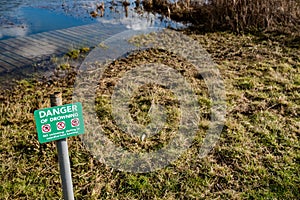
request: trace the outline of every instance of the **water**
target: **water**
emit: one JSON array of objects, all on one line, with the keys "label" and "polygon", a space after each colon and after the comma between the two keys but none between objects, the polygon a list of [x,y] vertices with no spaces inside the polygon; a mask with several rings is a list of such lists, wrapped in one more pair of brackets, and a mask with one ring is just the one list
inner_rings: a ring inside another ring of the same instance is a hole
[{"label": "water", "polygon": [[[94,1],[88,0],[50,0],[46,1],[36,0],[1,0],[0,9],[0,41],[5,39],[28,35],[42,32],[61,29],[93,23],[104,23],[126,25],[127,28],[136,30],[154,26],[159,27],[165,27],[170,26],[174,28],[181,27],[184,25],[170,21],[169,19],[159,15],[146,12],[143,11],[142,5],[136,7],[135,0],[130,0],[130,5],[126,8],[122,5],[122,1],[114,0],[104,0],[105,6],[105,11],[103,17],[98,16],[95,18],[91,17],[90,13],[96,9],[96,4],[102,2],[103,0]],[[31,66],[9,72],[0,74],[0,89],[4,87],[10,87],[11,84],[15,84],[10,80],[17,80],[32,77],[41,77],[51,71],[53,66],[45,64],[48,66],[44,69],[39,67],[40,72],[34,71]]]},{"label": "water", "polygon": [[125,9],[122,5],[122,1],[112,0],[105,0],[105,11],[103,17],[99,17],[94,18],[89,14],[96,9],[96,4],[103,1],[79,0],[50,0],[46,1],[32,0],[2,0],[0,7],[0,40],[6,39],[8,38],[29,35],[35,33],[72,27],[92,23],[102,23],[125,24],[127,28],[138,29],[154,26],[167,27],[167,26],[178,27],[182,27],[182,24],[173,22],[161,16],[148,13],[143,11],[142,6],[136,6],[134,0],[130,0],[130,6]]}]

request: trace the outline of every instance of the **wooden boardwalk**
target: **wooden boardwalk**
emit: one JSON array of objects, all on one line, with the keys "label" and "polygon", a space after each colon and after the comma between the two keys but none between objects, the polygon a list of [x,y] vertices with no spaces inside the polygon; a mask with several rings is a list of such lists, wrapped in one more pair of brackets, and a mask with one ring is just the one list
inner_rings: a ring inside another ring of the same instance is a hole
[{"label": "wooden boardwalk", "polygon": [[97,45],[102,41],[119,32],[126,30],[125,26],[115,25],[105,25],[98,23],[74,27],[65,29],[46,32],[36,34],[28,36],[15,38],[11,38],[6,40],[0,40],[0,73],[10,72],[43,60],[48,59],[52,56],[57,56],[66,53],[72,49],[77,49],[81,47],[93,47]]}]

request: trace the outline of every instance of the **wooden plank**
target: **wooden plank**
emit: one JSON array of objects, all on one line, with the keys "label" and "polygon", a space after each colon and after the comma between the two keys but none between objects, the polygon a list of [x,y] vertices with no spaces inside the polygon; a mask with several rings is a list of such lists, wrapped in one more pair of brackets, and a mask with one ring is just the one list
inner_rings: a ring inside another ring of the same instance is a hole
[{"label": "wooden plank", "polygon": [[83,33],[82,32],[90,36],[93,36],[104,35],[105,38],[114,35],[114,34],[122,31],[127,29],[124,27],[120,28],[122,29],[116,28],[118,26],[106,26],[102,24],[94,23],[96,24],[82,26],[74,27],[66,29],[63,30],[65,30],[79,33]]},{"label": "wooden plank", "polygon": [[2,67],[1,66],[1,60],[0,62],[0,74],[6,72],[8,71],[4,68]]},{"label": "wooden plank", "polygon": [[99,31],[103,34],[108,35],[106,36],[110,36],[112,35],[111,32],[115,33],[120,32],[123,30],[126,30],[126,27],[121,25],[116,25],[106,24],[104,23],[102,24],[97,23],[90,26],[85,27],[88,28],[96,30],[99,32]]},{"label": "wooden plank", "polygon": [[55,39],[56,44],[60,44],[64,46],[68,49],[69,49],[69,50],[74,48],[76,46],[72,40],[63,38],[48,32],[42,34],[45,36],[50,37],[53,39]]},{"label": "wooden plank", "polygon": [[97,31],[95,30],[90,30],[83,28],[79,28],[75,29],[67,29],[63,31],[67,31],[74,34],[75,33],[79,35],[87,35],[89,36],[97,34]]},{"label": "wooden plank", "polygon": [[[97,46],[100,42],[109,37],[111,36],[109,35],[103,35],[97,30],[93,30],[93,32],[91,33],[86,34],[82,34],[82,38],[84,38],[84,40],[90,41],[90,47],[93,46]],[[73,32],[71,31],[69,30],[63,30],[67,33],[68,33]],[[76,34],[81,34],[77,32],[76,31],[72,31]]]},{"label": "wooden plank", "polygon": [[[47,39],[51,40],[52,44],[55,45],[57,44],[58,39],[61,39],[59,38],[58,37],[56,31],[51,31],[49,32],[45,32],[37,34],[38,37],[42,37],[47,40],[49,40]],[[69,40],[68,42],[70,42]]]},{"label": "wooden plank", "polygon": [[57,32],[63,33],[68,35],[72,35],[77,38],[81,38],[84,37],[92,35],[90,34],[94,34],[96,33],[84,32],[80,30],[64,29],[62,30],[57,30]]},{"label": "wooden plank", "polygon": [[69,35],[67,35],[61,32],[57,32],[58,31],[51,33],[55,36],[60,37],[58,38],[63,38],[64,40],[68,40],[72,42],[74,46],[78,47],[85,46],[82,43],[82,38],[77,37]]},{"label": "wooden plank", "polygon": [[62,31],[57,31],[59,30],[55,31],[54,31],[50,33],[59,38],[62,38],[66,41],[73,42],[74,44],[80,42],[81,38],[79,37],[68,37],[64,34],[62,34]]},{"label": "wooden plank", "polygon": [[77,32],[73,33],[70,31],[66,30],[63,30],[59,31],[59,32],[67,37],[76,37],[80,39],[81,40],[80,43],[81,44],[84,46],[88,46],[89,47],[94,46],[97,41],[93,39],[90,38],[90,36],[82,34],[76,33]]},{"label": "wooden plank", "polygon": [[[30,53],[31,51],[30,57],[36,59],[42,59],[48,56],[49,55],[53,54],[55,50],[49,46],[48,45],[45,49],[45,46],[42,46],[38,44],[37,43],[32,41],[28,38],[19,38],[15,41],[19,43],[12,43],[12,41],[11,40],[9,44],[12,46],[15,45],[16,49],[19,45],[20,47],[19,49],[23,49],[26,53]],[[26,45],[21,46],[23,44],[19,44],[22,43]]]},{"label": "wooden plank", "polygon": [[7,56],[13,59],[23,62],[23,63],[32,62],[32,60],[25,57],[23,57],[23,56],[11,51],[9,51],[5,49],[2,50],[1,48],[0,59],[3,56]]},{"label": "wooden plank", "polygon": [[28,44],[27,42],[25,47],[24,43],[23,46],[20,41],[17,39],[15,39],[15,43],[14,43],[7,41],[1,41],[1,43],[3,43],[9,46],[4,47],[6,48],[10,51],[15,52],[24,57],[32,59],[39,55],[40,54],[37,50],[33,50],[28,47],[28,45],[30,46],[29,42]]},{"label": "wooden plank", "polygon": [[80,42],[81,41],[81,37],[77,35],[73,34],[67,34],[66,35],[65,30],[58,30],[54,31],[54,34],[61,35],[59,36],[66,38],[67,36],[67,39],[70,39],[76,42]]},{"label": "wooden plank", "polygon": [[26,37],[27,38],[19,37],[18,38],[14,38],[14,40],[5,41],[6,43],[7,44],[11,46],[16,48],[19,47],[25,48],[29,48],[33,50],[40,50],[39,48],[37,49],[37,48],[34,43],[33,43]]},{"label": "wooden plank", "polygon": [[79,48],[87,46],[90,47],[94,46],[99,42],[92,37],[93,33],[89,32],[86,33],[78,32],[78,30],[70,29],[66,29],[62,30],[58,30],[59,33],[66,38],[74,38],[78,39],[75,41],[80,41],[76,43]]},{"label": "wooden plank", "polygon": [[24,38],[20,38],[18,39],[25,42],[26,41],[27,41],[31,43],[32,45],[32,50],[33,48],[38,51],[45,52],[45,54],[52,54],[56,51],[56,47],[40,39],[36,39],[32,37],[22,37]]},{"label": "wooden plank", "polygon": [[0,60],[0,66],[6,70],[6,72],[12,71],[13,70],[17,68],[18,67],[13,64],[8,62],[9,61]]},{"label": "wooden plank", "polygon": [[[52,41],[53,42],[52,44],[58,48],[60,49],[58,50],[64,53],[68,52],[68,50],[69,52],[71,48],[72,50],[73,42],[69,40],[67,40],[65,39],[53,34],[54,33],[49,34],[51,33],[43,33],[42,37],[47,38],[47,39]],[[57,55],[59,54],[54,54]]]},{"label": "wooden plank", "polygon": [[35,39],[45,40],[48,41],[49,44],[55,46],[57,49],[58,53],[63,53],[69,50],[69,48],[68,48],[63,44],[57,43],[57,39],[55,38],[50,37],[43,34],[38,34],[40,35],[32,35],[31,37]]},{"label": "wooden plank", "polygon": [[93,23],[95,24],[91,24],[80,26],[72,27],[65,29],[62,30],[69,30],[78,31],[83,29],[88,30],[93,30],[94,27],[99,25],[97,24],[99,23]]},{"label": "wooden plank", "polygon": [[16,48],[14,49],[18,49],[26,47],[32,45],[27,41],[23,41],[19,39],[21,38],[14,38],[14,40],[9,39],[9,40],[0,41],[0,42],[10,46],[11,47]]},{"label": "wooden plank", "polygon": [[30,65],[37,61],[48,58],[52,55],[61,55],[68,52],[72,49],[87,46],[91,47],[96,46],[102,41],[116,34],[126,30],[125,26],[105,24],[95,23],[91,24],[59,30],[35,34],[34,35],[18,38],[14,38],[0,41],[0,72],[6,71],[10,71],[16,68],[21,67],[25,65]]},{"label": "wooden plank", "polygon": [[4,55],[0,55],[0,60],[11,63],[12,64],[16,67],[19,67],[24,66],[30,64],[29,62],[22,62],[18,60],[12,58]]},{"label": "wooden plank", "polygon": [[25,66],[28,66],[28,64],[23,64],[19,62],[12,60],[4,60],[4,62],[6,62],[8,64],[6,68],[8,71],[13,71],[14,69],[18,69]]},{"label": "wooden plank", "polygon": [[1,42],[0,40],[0,44],[1,48],[7,50],[5,51],[15,52],[16,48],[14,44],[14,46],[12,46],[5,42],[7,41],[3,40]]},{"label": "wooden plank", "polygon": [[[89,41],[90,46],[95,46],[102,41],[102,40],[107,38],[112,35],[114,35],[110,33],[119,32],[120,32],[120,30],[114,31],[112,32],[108,30],[107,31],[103,31],[103,29],[105,26],[97,24],[92,24],[94,25],[87,25],[76,27],[69,28],[56,31],[62,34],[61,36],[65,35],[64,36],[70,39],[70,37],[74,38],[78,38],[81,40],[80,41],[77,46],[80,46],[80,42],[83,46],[85,42],[81,42],[84,40]],[[121,29],[124,30],[124,28]],[[104,32],[104,36],[103,34]]]},{"label": "wooden plank", "polygon": [[86,27],[79,26],[81,27],[77,27],[65,29],[64,30],[71,32],[77,33],[80,34],[88,35],[90,36],[95,35],[99,33],[99,30],[94,28],[95,27],[87,26],[89,27],[84,26]]}]

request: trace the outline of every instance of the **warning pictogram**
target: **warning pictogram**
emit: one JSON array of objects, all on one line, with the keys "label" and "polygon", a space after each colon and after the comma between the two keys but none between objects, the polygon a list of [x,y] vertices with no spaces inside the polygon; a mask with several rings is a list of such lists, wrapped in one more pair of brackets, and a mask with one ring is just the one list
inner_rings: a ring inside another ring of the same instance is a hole
[{"label": "warning pictogram", "polygon": [[75,118],[71,120],[71,123],[72,127],[76,127],[79,126],[80,123],[78,118]]},{"label": "warning pictogram", "polygon": [[42,131],[43,133],[47,133],[51,132],[51,128],[50,124],[46,124],[42,126]]},{"label": "warning pictogram", "polygon": [[63,121],[59,122],[57,122],[56,125],[58,130],[62,130],[65,129],[65,122]]}]

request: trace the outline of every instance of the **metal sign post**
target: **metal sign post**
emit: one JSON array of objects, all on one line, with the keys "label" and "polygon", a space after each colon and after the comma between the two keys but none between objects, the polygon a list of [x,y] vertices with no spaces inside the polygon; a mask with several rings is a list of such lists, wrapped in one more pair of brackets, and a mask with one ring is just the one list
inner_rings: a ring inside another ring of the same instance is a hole
[{"label": "metal sign post", "polygon": [[[74,200],[73,187],[71,173],[68,151],[67,139],[65,138],[56,141],[58,153],[58,158],[59,162],[60,172],[62,183],[63,195],[65,200]],[[57,92],[50,96],[51,106],[58,106],[62,105],[62,97],[61,93]]]},{"label": "metal sign post", "polygon": [[67,137],[76,136],[80,134],[84,134],[84,124],[82,106],[80,102],[69,104],[62,105],[62,95],[60,92],[56,92],[50,96],[51,108],[45,108],[34,111],[34,118],[36,122],[36,127],[38,135],[38,139],[40,143],[44,143],[54,141],[56,141],[58,156],[60,172],[62,183],[63,195],[65,200],[74,200],[73,187],[71,174],[70,163],[68,152]]}]

